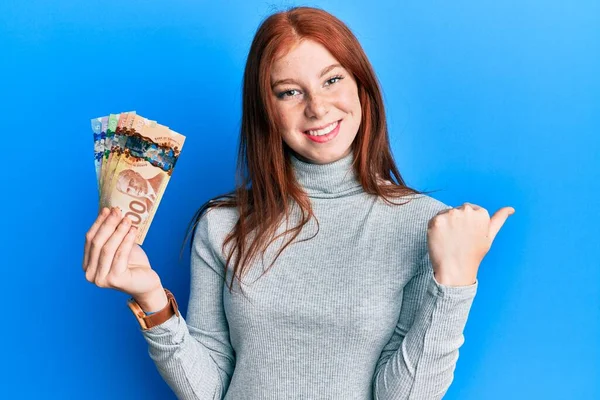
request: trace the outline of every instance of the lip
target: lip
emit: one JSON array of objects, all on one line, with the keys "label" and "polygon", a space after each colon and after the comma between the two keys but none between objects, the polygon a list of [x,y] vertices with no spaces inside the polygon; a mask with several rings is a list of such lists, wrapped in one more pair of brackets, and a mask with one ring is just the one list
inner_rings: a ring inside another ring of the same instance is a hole
[{"label": "lip", "polygon": [[339,120],[337,121],[333,121],[330,123],[324,125],[320,127],[316,127],[310,128],[302,132],[307,133],[309,131],[315,131],[323,129],[333,124],[334,123],[341,121]]},{"label": "lip", "polygon": [[337,126],[329,133],[325,135],[319,136],[312,136],[307,133],[303,132],[305,133],[303,134],[311,140],[318,143],[323,143],[328,142],[334,139],[337,135],[339,133],[342,120],[338,120],[340,121],[337,121]]}]

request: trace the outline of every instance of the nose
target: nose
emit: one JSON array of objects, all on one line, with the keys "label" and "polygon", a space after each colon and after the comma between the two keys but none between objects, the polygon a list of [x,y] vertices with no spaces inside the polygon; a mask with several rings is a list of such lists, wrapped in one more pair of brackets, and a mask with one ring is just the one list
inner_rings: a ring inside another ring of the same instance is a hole
[{"label": "nose", "polygon": [[323,97],[314,94],[309,96],[306,105],[305,110],[305,114],[307,118],[313,118],[319,120],[328,113],[329,109],[327,102]]}]

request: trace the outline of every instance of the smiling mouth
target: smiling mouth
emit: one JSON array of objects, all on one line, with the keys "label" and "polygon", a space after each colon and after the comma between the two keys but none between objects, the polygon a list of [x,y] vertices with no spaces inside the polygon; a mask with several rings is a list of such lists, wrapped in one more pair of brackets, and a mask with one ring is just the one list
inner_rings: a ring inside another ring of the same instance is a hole
[{"label": "smiling mouth", "polygon": [[333,122],[320,128],[307,130],[303,131],[303,133],[312,136],[324,136],[336,129],[339,124],[341,120],[340,120]]}]

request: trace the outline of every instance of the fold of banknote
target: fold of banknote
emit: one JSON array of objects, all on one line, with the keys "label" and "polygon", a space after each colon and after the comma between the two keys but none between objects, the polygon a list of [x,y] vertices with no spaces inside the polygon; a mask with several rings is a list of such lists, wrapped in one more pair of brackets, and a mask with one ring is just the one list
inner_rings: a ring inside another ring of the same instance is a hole
[{"label": "fold of banknote", "polygon": [[97,182],[99,197],[101,192],[100,179],[102,162],[105,150],[106,134],[108,123],[108,117],[99,117],[91,120],[92,129],[94,133],[94,159]]},{"label": "fold of banknote", "polygon": [[171,130],[167,127],[133,113],[121,113],[108,116],[107,132],[110,131],[111,121],[115,121],[114,115],[118,115],[118,119],[110,147],[108,157],[103,159],[101,170],[101,185],[100,207],[118,207],[124,216],[129,217],[138,229],[135,241],[141,245],[145,238],[171,176],[185,140],[185,136]]},{"label": "fold of banknote", "polygon": [[100,175],[100,188],[104,187],[103,186],[104,176],[104,170],[108,159],[110,154],[110,150],[112,147],[112,143],[116,130],[120,114],[109,114],[108,119],[108,124],[105,137],[104,152],[102,159],[101,166],[102,164]]}]

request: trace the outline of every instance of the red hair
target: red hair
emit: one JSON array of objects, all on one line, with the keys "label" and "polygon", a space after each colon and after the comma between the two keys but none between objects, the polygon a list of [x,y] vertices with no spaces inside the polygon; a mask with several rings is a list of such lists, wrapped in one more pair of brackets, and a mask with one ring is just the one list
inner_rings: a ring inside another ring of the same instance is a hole
[{"label": "red hair", "polygon": [[[229,242],[234,241],[234,245],[227,257],[224,274],[235,253],[234,272],[229,288],[231,292],[234,279],[240,280],[257,254],[265,251],[269,244],[280,236],[292,232],[292,236],[278,252],[268,271],[281,253],[298,235],[305,224],[314,216],[309,199],[296,180],[289,158],[290,149],[286,146],[278,129],[278,116],[272,103],[270,74],[274,61],[286,53],[302,40],[309,39],[322,44],[355,79],[362,110],[362,121],[352,146],[354,157],[352,165],[365,192],[381,196],[388,204],[401,205],[406,203],[393,203],[388,199],[423,193],[406,186],[396,166],[391,153],[383,101],[379,84],[373,69],[359,42],[351,31],[342,21],[322,9],[307,7],[295,7],[286,11],[278,12],[265,19],[259,27],[252,42],[244,71],[242,117],[236,179],[236,188],[232,191],[208,201],[197,211],[188,228],[188,234],[193,232],[201,216],[212,207],[236,207],[239,213],[239,219],[223,244],[223,251]],[[273,238],[283,215],[288,220],[290,197],[301,207],[303,217],[299,225]],[[246,243],[248,234],[256,229],[252,243]]]}]

